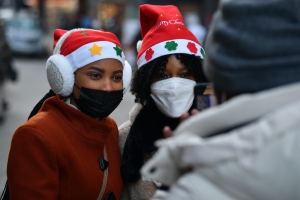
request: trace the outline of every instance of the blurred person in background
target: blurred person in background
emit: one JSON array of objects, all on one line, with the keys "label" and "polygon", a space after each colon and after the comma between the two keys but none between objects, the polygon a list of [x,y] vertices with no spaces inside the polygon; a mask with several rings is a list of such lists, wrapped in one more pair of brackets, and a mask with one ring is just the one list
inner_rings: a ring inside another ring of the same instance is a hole
[{"label": "blurred person in background", "polygon": [[69,14],[62,12],[59,15],[58,21],[57,28],[61,29],[68,30],[72,29],[73,27],[72,21],[70,19],[71,17],[67,15]]},{"label": "blurred person in background", "polygon": [[93,28],[93,21],[89,14],[86,14],[82,15],[80,19],[79,26],[83,28],[89,28],[89,29]]},{"label": "blurred person in background", "polygon": [[141,32],[139,29],[138,32],[135,33],[133,39],[132,37],[132,42],[130,42],[126,50],[127,55],[126,56],[127,59],[132,61],[130,62],[132,63],[131,65],[133,69],[133,71],[136,71],[137,69],[136,56],[137,58],[137,45],[140,40],[142,40]]},{"label": "blurred person in background", "polygon": [[13,66],[12,65],[13,59],[13,55],[11,50],[7,42],[5,32],[5,24],[4,20],[0,19],[0,123],[2,123],[4,119],[4,113],[8,108],[8,100],[6,99],[5,90],[5,83],[8,79],[15,82],[17,79],[17,72]]},{"label": "blurred person in background", "polygon": [[300,146],[300,19],[300,0],[221,0],[217,11],[214,16],[205,44],[206,50],[206,56],[204,62],[204,73],[213,84],[219,105],[190,117],[180,125],[174,132],[174,136],[163,141],[157,142],[159,149],[155,156],[142,168],[142,173],[146,178],[158,181],[170,187],[169,191],[163,199],[172,200],[208,200],[215,199],[230,200],[237,199],[250,200],[254,199],[259,200],[291,200],[300,199],[300,160],[299,156]]},{"label": "blurred person in background", "polygon": [[204,40],[206,35],[206,28],[201,24],[198,14],[194,12],[187,12],[184,17],[187,28],[194,34],[201,43],[202,44],[204,44]]},{"label": "blurred person in background", "polygon": [[161,186],[160,183],[145,179],[140,175],[139,171],[145,161],[152,157],[156,150],[154,143],[157,139],[163,138],[162,129],[168,125],[173,131],[179,123],[181,114],[191,110],[194,97],[193,90],[196,82],[206,82],[202,69],[202,60],[204,56],[204,51],[201,44],[193,34],[185,26],[180,12],[177,7],[172,5],[166,6],[162,6],[145,4],[140,6],[140,18],[141,32],[143,40],[138,46],[137,64],[138,68],[134,75],[131,86],[131,92],[137,98],[137,103],[131,110],[129,114],[130,118],[128,121],[119,126],[119,135],[120,148],[122,152],[122,163],[121,172],[125,185],[123,195],[121,199],[142,200],[146,200],[152,197],[155,191]]},{"label": "blurred person in background", "polygon": [[121,21],[120,16],[115,16],[117,17],[113,17],[106,19],[104,24],[103,25],[104,29],[109,31],[117,35],[118,38],[122,38],[122,32]]},{"label": "blurred person in background", "polygon": [[113,33],[96,30],[86,29],[74,29],[69,31],[56,29],[54,33],[54,52],[47,61],[46,66],[47,77],[52,93],[42,100],[36,107],[36,113],[31,113],[30,119],[16,130],[12,139],[7,168],[9,191],[11,199],[111,199],[119,199],[123,186],[120,170],[121,160],[118,142],[118,130],[115,121],[108,116],[119,104],[130,83],[131,75],[131,67],[126,61],[118,38]]}]

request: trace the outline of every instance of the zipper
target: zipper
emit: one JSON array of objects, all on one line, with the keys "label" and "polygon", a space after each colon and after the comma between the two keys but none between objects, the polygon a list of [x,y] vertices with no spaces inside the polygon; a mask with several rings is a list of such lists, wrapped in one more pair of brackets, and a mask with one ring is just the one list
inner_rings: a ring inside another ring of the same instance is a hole
[{"label": "zipper", "polygon": [[[97,199],[97,200],[101,200],[104,194],[106,188],[108,176],[108,167],[104,170],[104,174],[102,186],[100,193]],[[106,147],[104,144],[104,158],[107,162],[108,161]]]}]

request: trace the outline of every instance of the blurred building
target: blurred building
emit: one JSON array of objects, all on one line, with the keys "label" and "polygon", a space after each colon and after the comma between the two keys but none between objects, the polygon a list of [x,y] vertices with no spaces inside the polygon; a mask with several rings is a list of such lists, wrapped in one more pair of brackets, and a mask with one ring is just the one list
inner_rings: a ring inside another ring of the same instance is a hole
[{"label": "blurred building", "polygon": [[0,8],[4,7],[7,9],[0,13],[7,13],[11,15],[12,14],[7,11],[9,6],[17,12],[22,9],[26,9],[31,12],[35,12],[40,18],[45,30],[51,31],[55,28],[59,27],[69,29],[82,26],[83,25],[88,26],[92,26],[92,28],[101,28],[115,32],[120,37],[122,37],[120,27],[125,20],[130,19],[138,19],[138,6],[145,3],[163,5],[172,4],[178,6],[183,15],[190,12],[198,14],[199,20],[204,27],[208,28],[213,12],[217,9],[218,0],[138,0],[1,0]]},{"label": "blurred building", "polygon": [[[52,46],[52,36],[54,29],[59,28],[65,29],[67,30],[80,27],[99,29],[114,32],[121,41],[123,47],[128,52],[126,56],[134,66],[135,62],[136,50],[135,46],[137,39],[140,39],[140,30],[138,18],[138,9],[139,5],[144,4],[169,5],[168,4],[176,5],[184,16],[185,23],[191,31],[198,35],[198,39],[203,42],[206,30],[208,29],[212,16],[218,5],[218,0],[135,0],[1,0],[7,5],[11,5],[15,11],[26,10],[31,13],[35,13],[40,19],[41,24],[46,36],[49,39],[48,46]],[[49,47],[49,51],[52,51],[52,47]]]},{"label": "blurred building", "polygon": [[99,23],[93,23],[95,28],[99,27],[107,31],[114,32],[121,41],[122,44],[125,49],[125,54],[127,59],[131,65],[135,66],[136,53],[136,43],[138,39],[141,39],[138,17],[139,16],[138,9],[139,5],[144,4],[168,5],[169,4],[176,5],[184,16],[186,24],[202,43],[214,12],[217,8],[218,0],[142,0],[79,0],[80,10],[78,10],[80,16],[87,16]]}]

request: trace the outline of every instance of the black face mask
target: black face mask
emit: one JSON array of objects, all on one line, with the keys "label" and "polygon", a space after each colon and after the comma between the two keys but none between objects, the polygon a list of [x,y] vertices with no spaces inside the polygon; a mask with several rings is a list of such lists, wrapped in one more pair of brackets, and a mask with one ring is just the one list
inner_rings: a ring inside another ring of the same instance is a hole
[{"label": "black face mask", "polygon": [[112,113],[120,103],[122,101],[123,97],[123,90],[113,91],[110,92],[99,90],[90,89],[82,87],[80,89],[79,87],[75,85],[77,87],[81,90],[80,95],[78,99],[74,98],[75,101],[80,110],[84,113],[88,115],[93,118],[102,118],[106,117]]}]

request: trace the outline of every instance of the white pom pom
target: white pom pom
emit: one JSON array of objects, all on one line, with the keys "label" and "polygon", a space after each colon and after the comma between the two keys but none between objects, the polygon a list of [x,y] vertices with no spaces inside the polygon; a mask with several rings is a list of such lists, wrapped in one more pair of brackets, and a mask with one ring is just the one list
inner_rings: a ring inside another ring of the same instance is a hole
[{"label": "white pom pom", "polygon": [[137,43],[136,49],[137,47],[137,52],[139,52],[142,44],[142,40],[139,40]]},{"label": "white pom pom", "polygon": [[130,86],[132,75],[132,69],[129,63],[125,60],[125,63],[123,71],[123,85],[124,91],[123,89],[123,93],[124,95]]}]

